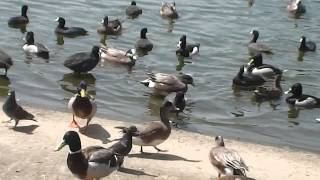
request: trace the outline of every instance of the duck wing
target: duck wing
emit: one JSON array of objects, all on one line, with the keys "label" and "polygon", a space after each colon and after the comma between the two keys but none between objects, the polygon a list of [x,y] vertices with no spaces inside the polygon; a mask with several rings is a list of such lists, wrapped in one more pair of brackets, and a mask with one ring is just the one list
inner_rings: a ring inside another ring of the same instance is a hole
[{"label": "duck wing", "polygon": [[312,51],[315,51],[316,49],[316,44],[313,42],[312,41],[308,41],[307,43],[306,41],[306,47]]},{"label": "duck wing", "polygon": [[22,108],[21,106],[17,105],[15,110],[14,111],[14,119],[23,119],[34,120],[34,115],[33,115]]},{"label": "duck wing", "polygon": [[35,43],[36,47],[37,45],[38,51],[39,52],[49,52],[48,48],[42,44],[40,43]]},{"label": "duck wing", "polygon": [[7,66],[12,66],[13,64],[11,57],[6,53],[4,51],[0,50],[0,59],[1,63],[5,63]]},{"label": "duck wing", "polygon": [[69,67],[81,67],[87,63],[87,62],[91,60],[91,54],[86,52],[81,52],[70,56],[64,63],[64,66]]}]

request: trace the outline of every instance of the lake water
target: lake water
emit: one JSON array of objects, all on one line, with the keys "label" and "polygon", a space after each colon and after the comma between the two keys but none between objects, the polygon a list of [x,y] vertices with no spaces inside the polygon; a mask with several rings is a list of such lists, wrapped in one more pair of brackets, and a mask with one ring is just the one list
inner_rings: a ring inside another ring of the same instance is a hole
[{"label": "lake water", "polygon": [[[161,18],[159,14],[160,1],[153,0],[136,2],[143,9],[143,13],[138,19],[130,20],[125,17],[125,8],[131,2],[112,0],[107,1],[99,0],[92,1],[86,0],[60,1],[39,0],[33,1],[1,0],[0,5],[0,48],[10,54],[14,61],[14,65],[8,72],[9,81],[2,78],[0,82],[0,90],[1,100],[5,99],[8,89],[16,90],[20,103],[31,106],[66,111],[67,99],[71,97],[81,79],[88,81],[90,93],[96,96],[98,104],[98,115],[110,119],[140,123],[159,119],[159,106],[162,100],[150,95],[150,90],[138,82],[144,80],[149,72],[177,73],[177,69],[194,76],[196,87],[190,87],[187,94],[188,102],[185,112],[179,118],[181,128],[206,134],[220,134],[229,138],[239,138],[248,141],[277,145],[285,145],[315,151],[320,150],[320,124],[314,120],[320,116],[318,109],[297,111],[290,111],[283,97],[278,101],[258,103],[252,99],[252,92],[244,91],[234,92],[232,88],[232,79],[241,65],[248,62],[247,44],[251,37],[250,31],[257,28],[260,32],[259,41],[269,45],[274,49],[274,54],[264,56],[265,63],[269,63],[288,70],[283,76],[281,86],[285,90],[295,82],[302,82],[305,93],[320,96],[319,76],[320,58],[319,53],[306,53],[303,59],[299,59],[297,50],[300,36],[303,35],[319,43],[320,17],[317,12],[320,1],[303,1],[307,8],[307,13],[298,19],[293,18],[286,10],[287,0],[256,1],[251,8],[246,0],[211,1],[205,0],[190,1],[176,0],[177,8],[181,18],[172,22]],[[149,32],[147,35],[154,45],[152,52],[148,55],[140,58],[132,69],[108,63],[96,67],[90,74],[79,77],[73,75],[63,64],[64,60],[73,53],[90,50],[93,45],[100,43],[101,37],[96,32],[104,15],[108,15],[110,19],[119,18],[123,20],[123,33],[119,36],[107,36],[107,45],[122,48],[132,48],[138,38],[142,27],[147,27]],[[36,41],[41,42],[50,49],[50,61],[37,58],[27,59],[22,49],[24,34],[18,29],[9,28],[7,24],[8,18],[19,14],[23,2],[29,5],[28,15],[30,20],[26,30],[34,32]],[[201,42],[200,55],[195,57],[182,67],[177,65],[177,59],[175,55],[176,44],[182,34],[186,34],[188,42]],[[89,36],[74,38],[64,38],[64,45],[59,45],[53,29],[58,25],[54,21],[57,16],[65,17],[67,26],[80,26],[89,30]],[[233,114],[241,114],[240,118]]]}]

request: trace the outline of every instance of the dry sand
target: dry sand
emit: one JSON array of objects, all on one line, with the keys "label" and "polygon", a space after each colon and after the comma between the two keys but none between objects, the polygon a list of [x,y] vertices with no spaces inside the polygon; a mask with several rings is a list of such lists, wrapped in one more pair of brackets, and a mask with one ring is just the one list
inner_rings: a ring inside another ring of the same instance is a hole
[{"label": "dry sand", "polygon": [[[61,141],[65,131],[69,129],[67,126],[72,117],[71,113],[64,113],[60,112],[27,108],[31,112],[36,116],[38,122],[26,121],[21,121],[15,130],[9,128],[8,124],[4,123],[0,123],[0,157],[1,161],[0,166],[0,179],[23,179],[34,180],[59,179],[63,180],[70,179],[75,179],[69,171],[66,165],[68,147],[58,152],[53,151],[57,144]],[[114,173],[105,179],[199,179],[201,180],[210,179],[217,176],[217,172],[211,165],[208,159],[208,153],[213,144],[213,137],[182,131],[184,130],[174,129],[170,138],[158,147],[169,151],[164,153],[158,153],[151,147],[145,147],[143,151],[153,153],[148,155],[140,155],[138,146],[134,146],[129,156],[125,161],[124,168],[120,171]],[[238,150],[248,165],[250,169],[248,176],[253,177],[259,180],[320,180],[320,155],[308,152],[293,150],[286,148],[280,148],[230,140],[226,140],[226,146]],[[125,126],[130,125],[127,123],[98,118],[94,118],[86,135],[80,135],[83,147],[91,145],[99,145],[107,147],[111,145],[110,140],[120,137],[119,129],[113,128],[116,126]],[[8,120],[4,113],[0,113],[1,120]]]}]

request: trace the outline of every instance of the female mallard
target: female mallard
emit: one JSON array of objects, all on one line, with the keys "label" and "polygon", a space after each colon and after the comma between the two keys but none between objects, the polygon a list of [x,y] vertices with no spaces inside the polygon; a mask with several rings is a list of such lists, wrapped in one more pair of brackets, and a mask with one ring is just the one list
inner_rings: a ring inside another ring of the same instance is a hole
[{"label": "female mallard", "polygon": [[235,175],[246,176],[246,175],[245,171],[247,170],[248,172],[248,167],[240,156],[237,151],[228,149],[226,148],[225,147],[224,141],[222,136],[216,136],[215,139],[216,147],[214,147],[210,150],[209,154],[209,158],[211,163],[218,171],[219,172],[218,177],[222,176],[221,175],[221,174],[228,175]]},{"label": "female mallard", "polygon": [[171,3],[166,2],[162,2],[162,4],[160,8],[160,15],[165,18],[175,19],[179,17],[178,12],[177,14],[176,6],[175,2]]},{"label": "female mallard", "polygon": [[127,51],[121,50],[122,49],[111,48],[104,46],[102,47],[100,47],[100,54],[101,60],[105,60],[116,63],[127,65],[134,65],[137,59],[137,57],[135,54],[135,49],[131,49]]},{"label": "female mallard", "polygon": [[121,30],[122,30],[122,26],[120,21],[118,19],[110,21],[109,19],[108,21],[108,16],[105,16],[104,19],[102,19],[101,23],[103,26],[97,29],[97,32],[101,34],[114,35],[120,34]]},{"label": "female mallard", "polygon": [[286,102],[289,104],[294,105],[298,107],[307,108],[313,108],[320,107],[320,99],[316,97],[309,95],[303,94],[302,87],[303,86],[299,83],[295,83],[295,84],[291,86],[291,88],[287,91],[284,93],[287,94],[291,93],[292,95],[286,98]]},{"label": "female mallard", "polygon": [[23,46],[23,50],[24,50],[26,54],[36,54],[36,55],[45,59],[48,59],[49,57],[49,50],[43,44],[39,43],[35,43],[34,38],[34,33],[32,31],[28,31],[26,35],[26,42]]},{"label": "female mallard", "polygon": [[140,146],[140,151],[142,154],[143,150],[143,146],[153,146],[156,150],[161,151],[163,151],[162,150],[156,147],[158,145],[162,143],[169,138],[169,137],[171,133],[171,125],[169,121],[169,113],[172,112],[176,112],[178,109],[169,101],[164,101],[163,105],[160,108],[160,120],[162,121],[157,121],[151,122],[147,124],[142,128],[138,128],[137,135],[138,136],[133,137],[132,142],[135,146],[136,145]]},{"label": "female mallard", "polygon": [[0,51],[0,67],[1,69],[5,69],[5,76],[7,76],[7,72],[9,68],[13,65],[13,62],[11,58],[8,54],[1,50]]},{"label": "female mallard", "polygon": [[282,75],[282,70],[279,69],[271,65],[267,64],[263,64],[263,61],[262,54],[258,53],[260,54],[255,55],[248,64],[249,66],[246,70],[248,71],[246,72],[251,72],[252,74],[259,75],[263,77],[272,77],[276,75]]},{"label": "female mallard", "polygon": [[292,13],[295,14],[302,14],[306,12],[306,9],[304,5],[303,5],[301,0],[294,0],[287,6],[287,10]]},{"label": "female mallard", "polygon": [[257,40],[259,36],[259,32],[256,30],[252,30],[254,31],[251,31],[252,36],[253,35],[252,39],[249,44],[248,47],[248,51],[249,49],[250,54],[255,55],[259,53],[268,53],[268,54],[272,53],[272,49],[267,46],[263,44],[259,43],[257,43]]},{"label": "female mallard", "polygon": [[180,39],[180,40],[177,46],[180,48],[176,51],[176,53],[177,55],[185,57],[193,57],[191,56],[195,55],[199,53],[200,44],[199,43],[193,44],[187,44],[186,41],[186,35],[183,35]]},{"label": "female mallard", "polygon": [[234,85],[245,88],[249,88],[253,86],[257,86],[262,85],[265,81],[261,76],[257,75],[255,75],[249,72],[245,74],[244,71],[244,66],[242,65],[238,73],[233,79],[233,85]]},{"label": "female mallard", "polygon": [[[70,122],[70,127],[73,127],[78,128],[81,133],[84,133],[89,123],[95,114],[97,110],[97,106],[94,98],[90,96],[87,92],[87,86],[85,82],[81,81],[79,86],[78,89],[78,93],[74,95],[75,96],[71,98],[68,103],[68,108],[72,111],[73,115],[73,118],[71,124]],[[87,123],[84,127],[80,127],[76,121],[75,120],[74,116],[76,116],[83,119],[87,119]]]},{"label": "female mallard", "polygon": [[91,51],[92,52],[82,52],[74,54],[67,58],[68,59],[64,62],[64,66],[74,71],[75,72],[79,73],[91,71],[94,67],[95,68],[98,63],[100,58],[99,55],[99,47],[94,45]]},{"label": "female mallard", "polygon": [[111,173],[119,168],[119,164],[120,162],[115,152],[111,149],[106,149],[100,146],[90,146],[82,149],[81,145],[81,141],[79,136],[77,132],[73,131],[69,131],[64,134],[63,140],[59,146],[54,150],[57,151],[61,150],[64,146],[68,145],[70,150],[68,154],[67,161],[67,165],[69,169],[77,178],[82,179],[90,180],[97,179],[110,175]]},{"label": "female mallard", "polygon": [[88,31],[83,28],[79,27],[65,27],[65,23],[66,23],[65,19],[61,17],[57,17],[55,21],[59,23],[58,25],[55,29],[55,33],[61,35],[73,37],[87,35],[88,33]]},{"label": "female mallard", "polygon": [[153,45],[148,39],[146,36],[147,30],[147,28],[142,28],[140,34],[140,39],[136,42],[135,47],[137,50],[145,52],[151,51],[153,49]]},{"label": "female mallard", "polygon": [[158,73],[156,74],[150,74],[150,78],[140,82],[143,84],[147,87],[153,89],[154,93],[163,96],[167,96],[169,93],[174,92],[183,91],[181,92],[186,92],[188,88],[187,84],[195,85],[193,83],[193,78],[189,75],[181,73],[177,75],[167,74],[162,73]]},{"label": "female mallard", "polygon": [[281,75],[276,75],[275,77],[275,81],[273,87],[266,87],[260,86],[255,89],[257,90],[254,90],[255,97],[259,100],[264,100],[279,99],[282,94],[282,89],[280,85]]},{"label": "female mallard", "polygon": [[304,36],[302,36],[300,40],[300,42],[299,51],[303,52],[310,51],[315,51],[316,49],[316,44],[312,41],[306,41],[306,37]]},{"label": "female mallard", "polygon": [[28,24],[29,20],[27,14],[28,7],[27,5],[23,5],[21,9],[21,15],[19,16],[11,17],[8,21],[8,25],[13,27],[26,26],[24,25]]},{"label": "female mallard", "polygon": [[135,1],[133,1],[132,0],[131,5],[129,5],[126,9],[126,15],[130,17],[131,18],[135,18],[139,16],[141,13],[142,15],[142,10],[141,8],[137,6]]}]

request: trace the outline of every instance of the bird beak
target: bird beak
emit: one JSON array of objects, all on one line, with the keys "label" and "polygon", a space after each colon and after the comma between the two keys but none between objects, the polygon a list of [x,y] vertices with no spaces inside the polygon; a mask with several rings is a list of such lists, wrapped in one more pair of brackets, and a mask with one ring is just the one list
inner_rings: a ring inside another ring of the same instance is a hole
[{"label": "bird beak", "polygon": [[251,59],[247,65],[251,65],[253,63],[254,59]]},{"label": "bird beak", "polygon": [[178,48],[182,47],[181,46],[181,41],[179,41],[179,43],[177,45]]},{"label": "bird beak", "polygon": [[138,59],[136,55],[134,55],[133,54],[132,59],[137,60]]},{"label": "bird beak", "polygon": [[290,88],[289,90],[284,92],[286,94],[287,94],[291,93],[292,89]]},{"label": "bird beak", "polygon": [[58,17],[53,21],[58,22],[59,21],[59,17]]},{"label": "bird beak", "polygon": [[104,24],[104,19],[102,19],[101,22],[101,24]]},{"label": "bird beak", "polygon": [[67,145],[64,140],[53,150],[56,151],[60,151],[63,147]]},{"label": "bird beak", "polygon": [[250,31],[250,34],[253,34],[253,31]]},{"label": "bird beak", "polygon": [[300,41],[301,42],[304,40],[301,38]]},{"label": "bird beak", "polygon": [[80,94],[81,97],[85,97],[86,95],[86,91],[83,89],[81,89]]}]

